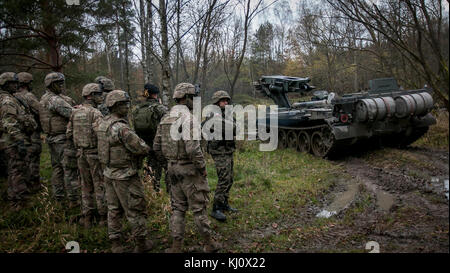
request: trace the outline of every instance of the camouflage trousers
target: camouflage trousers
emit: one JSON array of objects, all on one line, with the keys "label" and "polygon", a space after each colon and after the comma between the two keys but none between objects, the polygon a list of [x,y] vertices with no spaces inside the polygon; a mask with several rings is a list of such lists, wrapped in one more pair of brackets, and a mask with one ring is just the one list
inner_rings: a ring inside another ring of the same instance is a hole
[{"label": "camouflage trousers", "polygon": [[20,156],[18,151],[17,146],[12,146],[3,150],[5,156],[7,161],[8,177],[7,199],[12,202],[16,202],[24,200],[28,198],[29,191],[27,185],[27,169],[26,162],[24,158]]},{"label": "camouflage trousers", "polygon": [[214,204],[219,207],[223,205],[228,203],[229,195],[230,190],[233,184],[233,154],[223,154],[221,155],[212,155],[213,160],[214,158],[218,179],[218,181],[214,197]]},{"label": "camouflage trousers", "polygon": [[78,163],[78,168],[81,180],[81,188],[82,202],[81,209],[83,215],[92,215],[96,207],[99,215],[107,215],[106,199],[105,194],[105,190],[102,171],[100,163],[98,159],[97,150],[98,149],[88,150],[79,149],[77,153]]},{"label": "camouflage trousers", "polygon": [[26,161],[28,166],[27,171],[28,169],[28,185],[31,190],[37,190],[41,187],[40,176],[40,160],[42,149],[42,147],[41,142],[34,141],[31,143],[33,144],[28,147],[27,152],[27,157]]},{"label": "camouflage trousers", "polygon": [[171,236],[176,240],[180,240],[184,239],[185,227],[185,214],[189,207],[192,210],[195,224],[201,236],[205,237],[210,236],[211,232],[210,222],[207,213],[207,206],[209,202],[209,193],[210,191],[207,179],[198,173],[193,164],[183,165],[169,163],[168,172],[171,182],[170,191],[172,214],[170,218],[170,224]]},{"label": "camouflage trousers", "polygon": [[108,231],[109,239],[114,240],[122,237],[122,221],[124,214],[131,227],[132,235],[133,239],[145,238],[147,234],[146,225],[146,201],[144,193],[144,186],[137,174],[127,180],[117,180],[104,177],[105,183],[106,195],[108,211]]},{"label": "camouflage trousers", "polygon": [[65,149],[65,143],[49,143],[49,146],[51,155],[52,173],[51,182],[54,196],[56,200],[61,201],[65,199],[67,193],[67,198],[71,201],[76,201],[80,199],[80,184],[78,178],[78,171],[76,159],[76,155],[73,151]]}]

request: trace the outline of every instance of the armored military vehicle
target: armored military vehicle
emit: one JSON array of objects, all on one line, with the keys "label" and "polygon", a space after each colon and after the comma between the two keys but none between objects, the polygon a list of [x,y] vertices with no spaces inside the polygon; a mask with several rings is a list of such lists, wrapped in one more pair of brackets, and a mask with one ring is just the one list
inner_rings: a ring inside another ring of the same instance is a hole
[{"label": "armored military vehicle", "polygon": [[[375,142],[390,146],[407,146],[425,134],[430,126],[437,122],[430,112],[433,107],[433,99],[427,89],[409,90],[401,90],[395,79],[391,78],[369,80],[369,90],[364,92],[347,94],[340,96],[322,90],[313,92],[314,86],[309,85],[311,79],[285,76],[262,76],[260,80],[254,84],[257,89],[270,98],[278,105],[278,148],[293,148],[303,152],[311,152],[318,157],[325,157],[342,148],[349,148],[358,143],[365,141]],[[287,96],[290,91],[302,95],[308,95],[312,93],[311,101],[291,103]],[[270,116],[274,113],[268,113],[266,123],[270,126]]]}]

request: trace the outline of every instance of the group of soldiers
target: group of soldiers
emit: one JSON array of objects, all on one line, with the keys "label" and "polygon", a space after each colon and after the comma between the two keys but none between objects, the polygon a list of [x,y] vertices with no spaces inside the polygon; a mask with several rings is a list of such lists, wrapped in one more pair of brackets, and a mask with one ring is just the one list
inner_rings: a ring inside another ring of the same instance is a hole
[{"label": "group of soldiers", "polygon": [[[100,75],[91,83],[85,85],[82,90],[83,102],[78,106],[72,98],[63,94],[65,90],[65,76],[58,72],[49,73],[44,80],[46,91],[39,101],[32,92],[32,75],[25,72],[18,73],[4,72],[0,77],[0,162],[6,164],[8,178],[7,199],[12,210],[19,210],[26,206],[30,196],[42,188],[40,173],[41,133],[45,133],[45,138],[50,150],[52,170],[51,184],[54,198],[64,207],[73,208],[81,206],[82,225],[89,229],[93,224],[107,225],[113,252],[119,253],[124,251],[124,243],[122,222],[123,216],[129,222],[135,245],[134,252],[146,252],[154,246],[146,228],[146,210],[147,202],[144,192],[144,185],[139,175],[144,159],[153,179],[154,190],[158,192],[163,168],[165,172],[166,189],[170,195],[172,212],[169,224],[173,241],[167,252],[181,252],[183,247],[186,211],[191,208],[195,223],[204,241],[204,252],[214,252],[222,247],[213,239],[207,211],[210,190],[207,178],[205,157],[201,147],[201,141],[193,138],[187,139],[174,140],[170,134],[172,125],[180,119],[192,128],[202,128],[192,116],[193,99],[197,94],[195,86],[189,83],[180,83],[174,89],[173,98],[177,105],[181,105],[189,110],[175,117],[170,115],[168,109],[158,101],[159,89],[150,83],[145,84],[143,93],[144,101],[134,106],[130,113],[131,98],[126,91],[115,90],[114,83],[109,79]],[[207,150],[215,161],[218,179],[211,216],[220,221],[226,221],[226,212],[238,212],[229,205],[229,192],[233,183],[233,153],[235,149],[235,141],[222,139],[207,142]],[[221,121],[226,122],[224,109],[232,100],[226,91],[216,91],[212,101],[222,109]]]}]

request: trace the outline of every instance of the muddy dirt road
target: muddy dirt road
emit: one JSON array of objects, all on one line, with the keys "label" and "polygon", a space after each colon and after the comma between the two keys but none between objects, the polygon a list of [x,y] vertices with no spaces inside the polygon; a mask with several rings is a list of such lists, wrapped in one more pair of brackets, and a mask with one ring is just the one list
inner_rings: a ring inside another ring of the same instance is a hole
[{"label": "muddy dirt road", "polygon": [[278,221],[281,225],[275,229],[270,224],[236,238],[228,243],[253,244],[257,238],[284,235],[289,236],[289,243],[273,252],[370,252],[365,248],[368,242],[373,241],[378,245],[380,252],[449,252],[449,203],[448,199],[449,155],[448,151],[411,147],[406,149],[386,149],[364,152],[359,155],[346,156],[332,161],[342,167],[343,173],[336,178],[336,183],[318,204],[310,204],[305,208],[299,209],[296,217],[287,217]]}]

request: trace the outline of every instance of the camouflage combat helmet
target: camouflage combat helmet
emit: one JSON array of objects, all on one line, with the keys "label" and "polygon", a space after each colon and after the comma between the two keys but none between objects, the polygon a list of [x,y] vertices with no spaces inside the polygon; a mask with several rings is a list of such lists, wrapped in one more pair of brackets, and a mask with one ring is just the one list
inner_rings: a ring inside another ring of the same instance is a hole
[{"label": "camouflage combat helmet", "polygon": [[225,98],[226,99],[231,100],[231,98],[227,92],[222,90],[215,92],[212,97],[212,102],[213,104],[217,104],[220,100]]},{"label": "camouflage combat helmet", "polygon": [[173,99],[180,99],[184,97],[185,97],[186,94],[189,94],[196,95],[195,88],[195,86],[189,83],[179,83],[175,88],[173,96]]},{"label": "camouflage combat helmet", "polygon": [[107,91],[111,91],[115,89],[115,87],[113,81],[105,77],[101,78],[98,82],[99,83],[102,85],[103,89]]},{"label": "camouflage combat helmet", "polygon": [[50,83],[61,81],[65,81],[65,78],[63,74],[59,72],[54,72],[47,74],[44,80],[45,86],[48,87],[52,84]]},{"label": "camouflage combat helmet", "polygon": [[21,72],[17,74],[17,76],[20,84],[21,83],[28,84],[32,82],[33,80],[33,76],[29,73],[25,72]]},{"label": "camouflage combat helmet", "polygon": [[18,80],[17,74],[16,74],[13,72],[5,72],[0,75],[0,86],[2,86],[6,84],[6,83],[10,81],[17,82]]},{"label": "camouflage combat helmet", "polygon": [[130,101],[130,98],[127,92],[120,90],[114,90],[107,94],[105,103],[108,108],[111,108],[115,103],[124,101],[126,102]]},{"label": "camouflage combat helmet", "polygon": [[82,92],[82,96],[85,97],[90,95],[95,92],[101,92],[99,84],[95,83],[89,83],[84,86]]},{"label": "camouflage combat helmet", "polygon": [[107,77],[103,76],[97,76],[94,80],[94,82],[99,83],[100,83],[101,80]]}]

